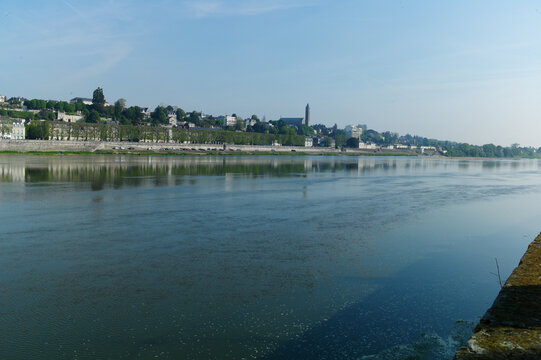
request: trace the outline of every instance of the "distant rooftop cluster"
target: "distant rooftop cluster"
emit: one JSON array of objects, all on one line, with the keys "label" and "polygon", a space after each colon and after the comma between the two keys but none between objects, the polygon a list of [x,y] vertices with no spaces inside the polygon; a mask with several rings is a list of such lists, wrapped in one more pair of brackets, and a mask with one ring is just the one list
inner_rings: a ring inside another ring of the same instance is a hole
[{"label": "distant rooftop cluster", "polygon": [[[289,145],[311,147],[329,147],[339,149],[357,149],[370,152],[401,151],[410,153],[455,156],[486,157],[538,157],[541,153],[539,148],[521,147],[517,144],[507,147],[487,144],[480,146],[408,135],[402,135],[389,131],[379,132],[368,128],[366,124],[348,125],[342,130],[336,124],[331,127],[321,124],[312,124],[310,104],[306,104],[303,117],[281,117],[277,120],[266,120],[265,115],[261,119],[255,114],[247,118],[232,114],[214,116],[200,111],[185,112],[181,107],[159,105],[153,110],[148,107],[131,106],[127,108],[125,99],[119,99],[114,104],[106,103],[102,88],[97,88],[93,94],[93,98],[75,97],[67,101],[28,99],[19,96],[9,97],[0,94],[0,118],[3,122],[2,138],[21,140],[26,138],[25,134],[20,134],[21,124],[36,126],[35,122],[45,122],[71,124],[80,123],[99,124],[115,126],[119,125],[141,127],[161,128],[165,138],[172,139],[173,132],[181,129],[207,132],[205,136],[200,136],[198,141],[224,141],[222,137],[215,135],[220,131],[228,132],[226,138],[251,144],[270,143],[271,138],[274,145]],[[52,138],[48,134],[34,135],[28,137],[39,136],[43,138]],[[243,133],[247,135],[234,137],[232,133]],[[71,137],[64,132],[59,138]]]}]

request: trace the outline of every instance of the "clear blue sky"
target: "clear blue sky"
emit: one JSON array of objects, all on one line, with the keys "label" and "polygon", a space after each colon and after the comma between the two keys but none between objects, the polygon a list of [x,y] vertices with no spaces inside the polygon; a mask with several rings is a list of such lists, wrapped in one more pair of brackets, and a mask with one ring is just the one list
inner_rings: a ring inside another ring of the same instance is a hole
[{"label": "clear blue sky", "polygon": [[213,114],[266,115],[268,120],[282,116],[302,116],[307,101],[312,105],[312,123],[343,126],[365,122],[370,128],[480,144],[487,143],[541,146],[541,3],[537,1],[460,0],[448,1],[279,0],[131,1],[3,1],[0,7],[0,31],[2,35],[0,63],[0,94],[50,99],[69,99],[76,96],[89,97],[96,87],[101,86],[108,101],[126,97],[129,105],[152,106],[169,104]]}]

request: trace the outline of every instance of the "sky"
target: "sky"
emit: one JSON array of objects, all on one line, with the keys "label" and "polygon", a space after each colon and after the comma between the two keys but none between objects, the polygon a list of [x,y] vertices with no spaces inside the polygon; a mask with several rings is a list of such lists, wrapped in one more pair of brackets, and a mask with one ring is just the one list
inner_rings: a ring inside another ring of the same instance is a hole
[{"label": "sky", "polygon": [[14,1],[0,0],[0,94],[30,98],[68,100],[74,97],[91,97],[94,89],[102,86],[107,102],[125,98],[128,105],[148,106],[171,105],[215,115],[235,113],[244,117],[254,114],[272,120],[282,117],[302,117],[307,103],[311,105],[311,123],[329,125],[367,124],[372,129],[478,144],[541,146],[541,46],[541,5],[538,1],[462,0],[372,0],[186,0],[121,1],[113,0],[78,1],[74,0]]}]

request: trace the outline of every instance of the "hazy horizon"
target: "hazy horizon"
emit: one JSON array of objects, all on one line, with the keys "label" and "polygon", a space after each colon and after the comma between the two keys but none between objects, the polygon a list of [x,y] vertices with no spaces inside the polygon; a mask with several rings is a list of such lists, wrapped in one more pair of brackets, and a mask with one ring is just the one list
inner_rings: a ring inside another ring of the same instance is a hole
[{"label": "hazy horizon", "polygon": [[240,0],[174,2],[162,0],[152,2],[100,0],[92,3],[60,0],[43,3],[36,1],[3,4],[0,14],[0,29],[4,35],[3,55],[0,59],[0,95],[66,100],[75,97],[90,97],[96,87],[101,86],[109,103],[124,97],[130,105],[154,107],[162,103],[216,115],[236,113],[244,117],[256,114],[269,120],[285,116],[303,116],[306,103],[312,105],[311,122],[342,127],[365,122],[369,128],[475,144],[492,143],[507,146],[513,143],[538,147],[541,143],[534,134],[541,129],[540,85],[541,69],[537,61],[541,52],[541,6],[533,1],[456,1],[447,3],[422,0],[409,3],[398,1]]}]

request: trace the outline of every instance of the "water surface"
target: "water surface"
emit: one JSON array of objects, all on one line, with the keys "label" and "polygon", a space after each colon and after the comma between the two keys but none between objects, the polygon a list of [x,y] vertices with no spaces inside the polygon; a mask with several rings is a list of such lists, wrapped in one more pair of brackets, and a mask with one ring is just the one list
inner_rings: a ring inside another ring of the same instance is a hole
[{"label": "water surface", "polygon": [[536,160],[460,160],[417,158],[246,156],[203,157],[143,156],[29,156],[0,155],[0,287],[0,358],[67,358],[276,359],[346,359],[378,354],[382,358],[393,347],[412,343],[423,333],[432,334],[443,346],[432,358],[448,357],[452,350],[449,338],[457,319],[476,321],[491,304],[498,291],[494,258],[498,258],[504,278],[512,271],[528,245],[539,232],[541,163]]}]

